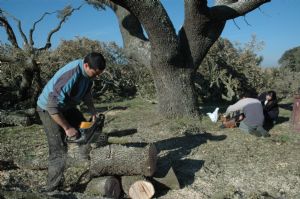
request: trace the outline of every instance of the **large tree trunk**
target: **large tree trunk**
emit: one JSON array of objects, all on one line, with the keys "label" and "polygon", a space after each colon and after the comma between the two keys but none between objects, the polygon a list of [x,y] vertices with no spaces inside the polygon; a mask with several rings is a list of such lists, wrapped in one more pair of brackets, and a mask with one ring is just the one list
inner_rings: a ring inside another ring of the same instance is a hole
[{"label": "large tree trunk", "polygon": [[143,148],[133,147],[128,147],[120,145],[116,145],[112,144],[105,147],[95,149],[91,151],[90,155],[91,161],[90,172],[91,176],[96,176],[119,175],[137,175],[152,176],[156,169],[157,155],[157,151],[155,145],[149,145]]},{"label": "large tree trunk", "polygon": [[196,94],[194,88],[193,77],[193,73],[192,69],[186,68],[162,67],[155,67],[153,70],[153,76],[155,83],[159,105],[159,112],[165,116],[171,118],[186,116],[198,116],[199,113],[198,110]]},{"label": "large tree trunk", "polygon": [[35,59],[30,57],[26,64],[29,66],[25,68],[23,73],[22,76],[22,80],[20,84],[19,92],[19,96],[21,100],[30,100],[30,105],[35,108],[36,101],[41,90],[42,86],[42,81],[40,75],[40,69]]},{"label": "large tree trunk", "polygon": [[242,16],[271,0],[249,0],[245,1],[229,0],[217,0],[214,6],[208,7],[207,1],[191,0],[185,0],[184,3],[185,10],[184,23],[178,35],[165,9],[159,0],[153,0],[149,1],[145,0],[138,1],[126,0],[109,0],[123,9],[114,9],[118,17],[125,48],[136,49],[140,52],[144,51],[139,49],[146,49],[144,45],[145,38],[141,27],[143,27],[148,36],[150,44],[145,46],[151,46],[151,64],[158,97],[160,113],[168,117],[194,116],[197,115],[197,106],[192,77],[195,72],[198,68],[210,48],[221,34],[227,20]]}]

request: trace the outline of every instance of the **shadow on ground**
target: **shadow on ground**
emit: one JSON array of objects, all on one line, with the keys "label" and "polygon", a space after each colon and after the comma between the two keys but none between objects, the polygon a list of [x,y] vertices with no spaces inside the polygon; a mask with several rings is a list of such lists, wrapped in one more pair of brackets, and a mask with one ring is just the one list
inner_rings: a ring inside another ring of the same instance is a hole
[{"label": "shadow on ground", "polygon": [[278,106],[283,109],[292,111],[293,109],[293,103],[287,103],[285,104],[279,104]]},{"label": "shadow on ground", "polygon": [[269,123],[264,124],[264,128],[268,131],[269,131],[275,126],[286,122],[290,120],[290,118],[288,117],[283,117],[279,116],[274,124],[269,122]]},{"label": "shadow on ground", "polygon": [[[164,151],[168,151],[161,157],[159,157],[157,164],[157,171],[153,176],[159,178],[163,178],[172,167],[177,177],[181,188],[190,185],[194,182],[195,173],[201,169],[204,163],[204,160],[190,159],[183,159],[191,153],[193,149],[207,142],[207,140],[214,141],[221,141],[226,139],[227,135],[222,135],[216,136],[206,132],[199,134],[187,134],[181,137],[175,137],[163,140],[158,141],[154,143],[157,148],[159,153]],[[157,197],[161,196],[165,194],[167,190],[164,190],[162,186],[161,188],[156,190],[162,190],[155,196]]]},{"label": "shadow on ground", "polygon": [[137,133],[137,129],[135,128],[130,128],[132,129],[117,130],[110,132],[109,131],[109,136],[115,137],[119,137],[132,135],[136,133]]}]

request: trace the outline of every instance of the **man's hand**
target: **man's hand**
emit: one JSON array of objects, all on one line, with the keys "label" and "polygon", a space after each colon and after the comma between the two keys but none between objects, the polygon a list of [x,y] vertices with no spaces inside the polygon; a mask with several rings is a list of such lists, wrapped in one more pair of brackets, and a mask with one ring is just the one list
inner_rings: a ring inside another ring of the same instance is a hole
[{"label": "man's hand", "polygon": [[78,132],[75,128],[71,127],[72,128],[65,129],[65,132],[68,137],[76,137],[78,134]]},{"label": "man's hand", "polygon": [[92,122],[95,122],[97,117],[97,114],[93,114],[92,117]]}]

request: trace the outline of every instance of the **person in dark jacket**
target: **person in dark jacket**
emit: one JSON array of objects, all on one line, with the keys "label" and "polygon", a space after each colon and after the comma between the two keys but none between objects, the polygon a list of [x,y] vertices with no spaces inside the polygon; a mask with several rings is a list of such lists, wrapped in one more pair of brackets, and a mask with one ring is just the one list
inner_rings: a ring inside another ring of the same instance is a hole
[{"label": "person in dark jacket", "polygon": [[93,83],[93,79],[102,73],[106,65],[104,57],[100,53],[92,52],[83,59],[78,59],[67,64],[56,72],[54,76],[47,83],[39,97],[37,103],[37,110],[43,125],[47,137],[49,149],[48,177],[47,186],[40,191],[48,192],[53,191],[59,188],[63,181],[63,173],[66,165],[67,153],[67,148],[66,137],[73,138],[78,136],[78,129],[80,122],[85,120],[82,113],[75,107],[83,101],[86,105],[94,119],[96,116],[96,111],[93,103],[91,89]]},{"label": "person in dark jacket", "polygon": [[266,94],[265,101],[262,101],[263,108],[265,120],[265,124],[272,124],[276,123],[279,113],[279,108],[277,99],[275,91],[268,91]]}]

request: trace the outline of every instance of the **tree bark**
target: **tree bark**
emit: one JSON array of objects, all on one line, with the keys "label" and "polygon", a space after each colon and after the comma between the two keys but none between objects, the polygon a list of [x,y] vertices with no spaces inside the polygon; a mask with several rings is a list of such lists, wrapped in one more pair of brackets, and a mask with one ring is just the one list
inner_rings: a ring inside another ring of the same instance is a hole
[{"label": "tree bark", "polygon": [[109,145],[105,147],[95,149],[91,151],[90,155],[91,161],[90,172],[91,176],[96,176],[119,175],[137,175],[152,176],[156,169],[157,155],[157,151],[155,146],[151,144],[143,148],[132,147],[128,147],[120,145]]},{"label": "tree bark", "polygon": [[103,177],[95,178],[90,181],[87,186],[85,192],[86,193],[97,196],[101,196],[106,197],[118,199],[120,195],[121,191],[120,183],[118,179],[112,176],[105,176]]},{"label": "tree bark", "polygon": [[138,63],[143,65],[147,67],[150,67],[151,54],[150,51],[150,43],[144,34],[143,29],[138,19],[132,14],[122,7],[120,6],[115,5],[114,10],[118,19],[119,23],[119,27],[122,35],[125,52],[128,57],[133,59],[137,61]]},{"label": "tree bark", "polygon": [[173,118],[187,116],[198,116],[199,113],[198,108],[196,96],[194,89],[193,75],[193,70],[188,68],[178,68],[169,66],[167,67],[161,67],[160,70],[156,69],[153,69],[153,76],[157,92],[159,111],[161,114],[168,118]]}]

